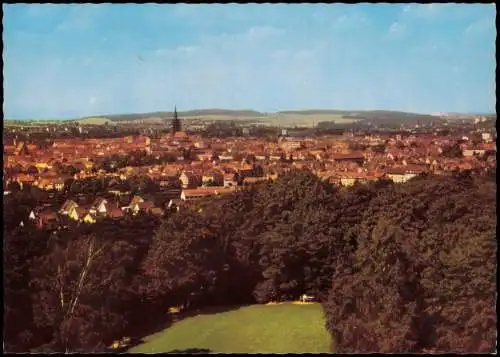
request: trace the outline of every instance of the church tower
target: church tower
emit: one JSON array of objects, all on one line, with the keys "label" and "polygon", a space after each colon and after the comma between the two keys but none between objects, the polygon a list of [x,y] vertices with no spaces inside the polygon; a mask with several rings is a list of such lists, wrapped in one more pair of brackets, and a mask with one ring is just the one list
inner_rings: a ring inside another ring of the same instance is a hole
[{"label": "church tower", "polygon": [[181,123],[177,113],[176,107],[174,107],[174,116],[172,122],[172,134],[174,134],[181,131]]}]

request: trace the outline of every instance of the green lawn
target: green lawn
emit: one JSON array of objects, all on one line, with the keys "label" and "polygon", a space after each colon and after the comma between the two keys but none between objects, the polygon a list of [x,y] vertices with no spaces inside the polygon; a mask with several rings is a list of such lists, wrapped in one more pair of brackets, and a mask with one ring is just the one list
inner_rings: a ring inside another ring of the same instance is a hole
[{"label": "green lawn", "polygon": [[226,312],[210,315],[200,315],[179,321],[163,331],[145,338],[144,343],[133,348],[128,352],[141,353],[154,353],[167,352],[175,350],[202,349],[223,353],[326,353],[330,352],[331,338],[324,326],[324,317],[322,308],[320,304],[300,305],[286,303],[278,305],[254,305]]}]

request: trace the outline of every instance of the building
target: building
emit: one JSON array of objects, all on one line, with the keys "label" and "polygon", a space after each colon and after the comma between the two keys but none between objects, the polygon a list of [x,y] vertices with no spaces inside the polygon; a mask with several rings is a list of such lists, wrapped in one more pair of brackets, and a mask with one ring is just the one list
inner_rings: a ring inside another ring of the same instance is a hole
[{"label": "building", "polygon": [[172,134],[175,135],[176,133],[181,131],[181,122],[178,116],[177,111],[175,106],[174,109],[174,116],[172,122]]}]

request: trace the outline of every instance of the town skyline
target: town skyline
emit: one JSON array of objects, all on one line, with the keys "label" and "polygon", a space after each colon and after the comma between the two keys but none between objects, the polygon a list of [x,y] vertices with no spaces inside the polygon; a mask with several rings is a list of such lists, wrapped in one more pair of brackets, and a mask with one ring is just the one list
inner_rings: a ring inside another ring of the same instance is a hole
[{"label": "town skyline", "polygon": [[440,4],[418,5],[362,5],[353,5],[21,5],[4,5],[4,116],[10,119],[66,119],[98,115],[169,111],[175,106],[191,110],[200,108],[249,109],[265,112],[300,109],[391,110],[418,113],[448,112],[459,113],[486,113],[495,111],[495,7],[490,4],[466,5]]}]

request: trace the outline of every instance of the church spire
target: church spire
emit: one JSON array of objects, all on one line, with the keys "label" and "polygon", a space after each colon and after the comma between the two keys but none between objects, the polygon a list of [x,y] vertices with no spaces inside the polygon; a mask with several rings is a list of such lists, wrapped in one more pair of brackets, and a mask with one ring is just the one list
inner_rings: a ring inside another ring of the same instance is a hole
[{"label": "church spire", "polygon": [[174,134],[181,131],[181,123],[179,118],[178,117],[176,106],[174,106],[174,111],[172,123],[172,133]]}]

